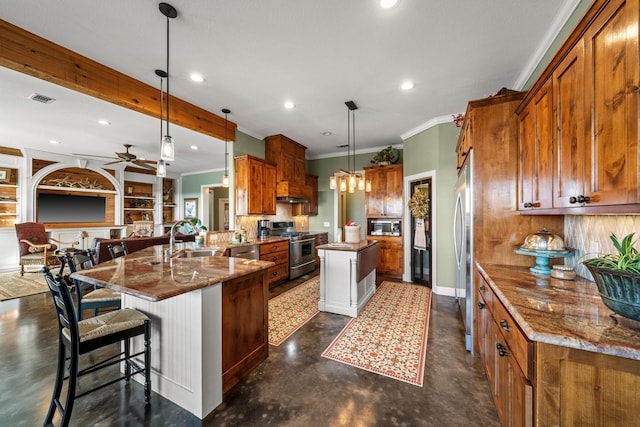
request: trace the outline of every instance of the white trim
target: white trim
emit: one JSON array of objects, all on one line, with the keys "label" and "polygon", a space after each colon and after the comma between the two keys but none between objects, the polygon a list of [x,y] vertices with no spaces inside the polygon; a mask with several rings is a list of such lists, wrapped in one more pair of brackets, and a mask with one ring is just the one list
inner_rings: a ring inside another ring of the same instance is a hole
[{"label": "white trim", "polygon": [[180,177],[181,176],[198,175],[205,173],[217,172],[226,170],[223,168],[219,168],[215,169],[204,170],[188,172],[181,173]]},{"label": "white trim", "polygon": [[238,125],[237,126],[237,131],[239,131],[247,135],[257,139],[259,140],[263,140],[265,139],[267,135],[261,135]]},{"label": "white trim", "polygon": [[[408,198],[410,194],[410,186],[412,182],[429,178],[431,179],[431,210],[432,214],[430,227],[432,231],[431,247],[432,252],[431,256],[432,260],[432,264],[430,267],[432,272],[431,277],[432,281],[431,283],[432,291],[437,294],[448,295],[450,290],[452,296],[456,288],[439,288],[437,285],[437,251],[433,249],[437,247],[437,216],[437,199],[436,170],[431,170],[412,175],[405,176],[403,185],[404,189],[403,194]],[[408,222],[411,217],[407,203],[403,203],[404,207],[404,218],[405,222],[403,236],[404,256],[403,281],[408,282],[412,282],[411,258],[411,237],[408,226]]]},{"label": "white trim", "polygon": [[546,54],[564,26],[579,4],[581,0],[572,0],[566,2],[555,16],[554,20],[551,24],[545,36],[542,40],[535,52],[531,55],[530,60],[514,83],[513,88],[516,90],[521,90]]},{"label": "white trim", "polygon": [[[343,151],[339,152],[334,152],[325,154],[321,154],[312,156],[307,156],[306,160],[313,160],[330,158],[343,157],[349,154],[354,155],[354,152],[346,152]],[[371,147],[360,149],[355,151],[355,155],[362,154],[372,153],[376,153],[383,149],[388,147],[389,145],[375,147]],[[393,144],[392,147],[398,149],[403,149],[403,144]]]},{"label": "white trim", "polygon": [[432,119],[414,128],[400,135],[401,139],[404,141],[411,137],[424,131],[428,129],[444,123],[453,122],[453,114],[451,115],[441,116]]}]

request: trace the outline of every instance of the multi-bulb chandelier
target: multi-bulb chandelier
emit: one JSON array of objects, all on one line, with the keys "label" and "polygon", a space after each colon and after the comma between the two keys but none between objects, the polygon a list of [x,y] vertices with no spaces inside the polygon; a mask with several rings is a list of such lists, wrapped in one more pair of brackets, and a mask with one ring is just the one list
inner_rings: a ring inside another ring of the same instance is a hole
[{"label": "multi-bulb chandelier", "polygon": [[[347,170],[343,169],[330,176],[330,189],[338,189],[343,192],[348,189],[349,193],[354,193],[356,188],[359,190],[365,190],[365,181],[364,176],[360,173],[355,171],[355,112],[358,108],[354,101],[346,101],[345,104],[348,108],[347,113],[347,122],[348,126],[347,135],[347,145],[348,151],[347,155],[348,165]],[[353,141],[353,156],[351,153],[351,141]]]}]

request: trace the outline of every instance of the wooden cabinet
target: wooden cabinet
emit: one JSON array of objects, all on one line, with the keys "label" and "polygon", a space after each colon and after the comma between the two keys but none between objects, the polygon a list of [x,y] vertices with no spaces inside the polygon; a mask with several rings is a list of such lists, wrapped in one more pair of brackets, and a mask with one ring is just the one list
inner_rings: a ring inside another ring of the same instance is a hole
[{"label": "wooden cabinet", "polygon": [[[553,106],[553,134],[547,138],[553,145],[553,171],[541,171],[537,178],[552,179],[552,203],[548,213],[563,214],[636,213],[640,207],[640,175],[638,171],[638,96],[640,60],[639,38],[640,8],[637,0],[596,0],[537,81],[518,110],[521,121],[521,138],[524,145],[532,139],[532,120],[528,118],[534,108],[531,103],[548,95],[547,81],[552,80]],[[520,170],[521,176],[526,177],[531,174],[525,161]],[[527,213],[546,213],[532,210]],[[520,203],[520,210],[528,208]],[[530,202],[522,198],[523,203]]]},{"label": "wooden cabinet", "polygon": [[305,165],[306,147],[291,139],[281,134],[265,137],[265,159],[277,165],[277,174],[276,178],[277,182],[286,181],[304,184],[305,180]]},{"label": "wooden cabinet", "polygon": [[528,341],[516,323],[499,300],[495,296],[484,279],[481,279],[477,295],[478,303],[475,310],[479,331],[476,337],[478,346],[487,374],[499,417],[503,426],[533,426],[533,385],[529,379],[533,370],[533,343]]},{"label": "wooden cabinet", "polygon": [[305,198],[309,201],[306,203],[297,203],[292,206],[292,215],[303,215],[314,216],[318,215],[318,176],[309,174],[305,174],[305,183],[307,187],[306,192],[307,194]]},{"label": "wooden cabinet", "polygon": [[9,227],[13,227],[16,222],[19,222],[19,209],[18,211],[19,196],[18,169],[10,168],[0,168],[0,228]]},{"label": "wooden cabinet", "polygon": [[226,392],[239,382],[241,378],[253,370],[268,357],[269,346],[268,341],[268,287],[265,273],[262,271],[226,281],[222,283],[222,392]]},{"label": "wooden cabinet", "polygon": [[316,268],[319,267],[320,263],[320,259],[319,259],[317,247],[321,245],[324,245],[328,243],[328,232],[324,232],[322,233],[316,233],[314,236],[314,241],[315,253],[315,257],[314,259]]},{"label": "wooden cabinet", "polygon": [[390,275],[401,276],[404,270],[403,259],[404,261],[403,244],[402,237],[396,236],[369,236],[367,237],[378,241],[379,251],[378,263],[376,268],[377,272]]},{"label": "wooden cabinet", "polygon": [[276,197],[275,193],[276,185],[276,169],[274,165],[259,158],[248,155],[235,157],[236,215],[275,215],[276,211]]},{"label": "wooden cabinet", "polygon": [[534,99],[530,102],[519,117],[519,167],[520,173],[518,179],[518,209],[551,208],[552,204],[553,138],[553,122],[552,83],[550,79],[541,89]]},{"label": "wooden cabinet", "polygon": [[459,137],[456,148],[457,160],[457,169],[459,170],[462,166],[466,160],[472,148],[472,138],[470,137],[472,126],[473,119],[471,115],[467,116],[469,117],[465,117],[462,128],[460,132]]},{"label": "wooden cabinet", "polygon": [[162,224],[170,224],[174,222],[177,218],[175,211],[177,207],[175,200],[175,192],[176,184],[174,180],[167,178],[162,178]]},{"label": "wooden cabinet", "polygon": [[393,165],[369,167],[365,168],[365,179],[371,184],[371,191],[365,193],[365,211],[366,217],[371,218],[387,217],[400,218],[403,216],[403,199],[402,195],[403,177],[403,164],[395,164]]},{"label": "wooden cabinet", "polygon": [[135,221],[154,221],[155,199],[153,189],[153,184],[144,182],[126,181],[124,183],[125,192],[124,199],[124,219],[126,224],[131,224]]},{"label": "wooden cabinet", "polygon": [[267,242],[260,244],[260,260],[274,262],[276,265],[269,268],[266,275],[269,288],[270,288],[289,278],[289,240],[284,241],[272,242]]}]

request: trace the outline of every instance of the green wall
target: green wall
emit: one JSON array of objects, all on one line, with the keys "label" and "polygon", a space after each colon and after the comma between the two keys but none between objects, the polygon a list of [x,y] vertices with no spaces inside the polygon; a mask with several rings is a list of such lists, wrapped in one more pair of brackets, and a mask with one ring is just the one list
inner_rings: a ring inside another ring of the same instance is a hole
[{"label": "green wall", "polygon": [[457,177],[455,148],[460,130],[452,123],[446,123],[435,126],[409,138],[404,141],[404,176],[410,176],[430,171],[434,171],[435,179],[434,193],[435,207],[434,217],[435,221],[435,242],[436,246],[433,252],[433,261],[437,274],[435,286],[455,288],[455,257],[452,232],[453,228],[454,202],[454,194]]}]

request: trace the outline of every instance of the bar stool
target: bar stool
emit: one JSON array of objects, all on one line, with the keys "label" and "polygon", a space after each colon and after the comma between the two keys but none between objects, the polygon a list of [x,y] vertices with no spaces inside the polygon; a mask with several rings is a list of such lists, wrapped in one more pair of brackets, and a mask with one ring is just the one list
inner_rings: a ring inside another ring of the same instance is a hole
[{"label": "bar stool", "polygon": [[106,247],[108,247],[109,253],[112,259],[115,259],[119,257],[128,255],[128,251],[126,245],[122,241],[120,245],[112,245],[110,244]]},{"label": "bar stool", "polygon": [[[150,372],[151,367],[150,322],[146,315],[136,310],[127,308],[113,311],[78,322],[74,305],[68,288],[59,275],[53,276],[48,267],[43,267],[42,271],[53,299],[59,327],[58,339],[59,343],[56,379],[49,408],[43,425],[51,425],[57,411],[62,418],[60,426],[69,426],[74,400],[107,386],[123,380],[129,381],[134,374],[143,374],[145,378],[144,391],[146,405],[150,402],[151,383]],[[103,368],[124,362],[125,371],[116,378],[105,382],[80,393],[77,392],[80,377],[97,371]],[[124,343],[124,351],[103,360],[96,361],[96,355],[90,357],[91,365],[83,369],[79,369],[80,356],[114,343]],[[144,338],[144,350],[131,355],[130,338],[142,335]],[[66,397],[63,404],[60,399],[63,385],[68,380]],[[140,366],[133,358],[144,355],[144,366]],[[67,361],[69,370],[67,377]]]},{"label": "bar stool", "polygon": [[[119,309],[121,306],[121,296],[119,292],[109,289],[96,287],[76,279],[72,279],[67,276],[66,278],[75,289],[77,305],[77,314],[78,320],[83,320],[83,314],[85,309],[94,309],[94,315],[98,315],[99,309],[106,308]],[[86,254],[77,253],[67,253],[65,257],[70,273],[71,274],[79,270],[92,267],[94,265],[93,258]],[[90,292],[85,291],[92,288]]]}]

